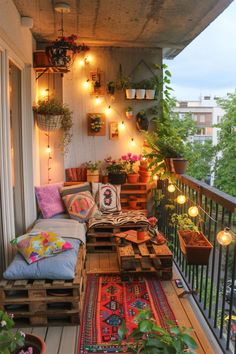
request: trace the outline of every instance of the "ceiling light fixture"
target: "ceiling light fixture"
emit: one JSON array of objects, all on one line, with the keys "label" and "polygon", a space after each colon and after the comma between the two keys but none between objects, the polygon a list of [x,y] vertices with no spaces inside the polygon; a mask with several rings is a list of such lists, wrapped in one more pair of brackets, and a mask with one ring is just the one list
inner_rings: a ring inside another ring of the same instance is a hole
[{"label": "ceiling light fixture", "polygon": [[63,3],[59,2],[61,3],[56,3],[54,9],[61,14],[61,27],[59,30],[62,34],[54,41],[50,45],[46,47],[46,52],[50,61],[51,65],[58,67],[63,67],[69,69],[72,65],[74,61],[75,55],[81,52],[90,49],[83,44],[77,46],[76,40],[78,39],[77,35],[72,34],[66,38],[64,35],[64,24],[63,19],[64,21],[63,15],[70,12],[70,7],[67,3]]}]

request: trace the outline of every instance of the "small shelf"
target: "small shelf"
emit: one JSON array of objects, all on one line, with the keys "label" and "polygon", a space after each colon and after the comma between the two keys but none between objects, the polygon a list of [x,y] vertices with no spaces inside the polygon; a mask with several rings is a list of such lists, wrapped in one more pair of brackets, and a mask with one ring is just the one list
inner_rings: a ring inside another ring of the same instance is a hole
[{"label": "small shelf", "polygon": [[36,80],[40,78],[43,74],[48,73],[66,73],[70,70],[64,66],[41,66],[39,67],[34,67],[34,70],[39,74],[36,79]]}]

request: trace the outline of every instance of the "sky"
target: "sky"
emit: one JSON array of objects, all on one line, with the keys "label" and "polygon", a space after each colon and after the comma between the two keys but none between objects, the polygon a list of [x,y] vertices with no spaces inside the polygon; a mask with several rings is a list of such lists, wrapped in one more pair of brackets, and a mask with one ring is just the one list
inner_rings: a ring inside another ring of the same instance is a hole
[{"label": "sky", "polygon": [[227,92],[234,92],[236,88],[236,0],[234,0],[225,11],[221,14],[178,55],[172,60],[166,60],[165,62],[168,66],[172,74],[172,84],[171,86],[174,90],[174,96],[179,100],[198,100],[200,96],[210,95],[224,97],[226,96]]}]

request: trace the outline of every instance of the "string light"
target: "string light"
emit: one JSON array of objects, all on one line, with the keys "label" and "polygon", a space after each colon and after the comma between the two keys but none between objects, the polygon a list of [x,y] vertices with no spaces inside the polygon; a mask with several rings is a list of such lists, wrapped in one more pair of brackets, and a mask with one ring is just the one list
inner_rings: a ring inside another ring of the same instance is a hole
[{"label": "string light", "polygon": [[189,208],[188,211],[189,216],[194,217],[196,217],[199,213],[198,207],[197,206],[193,206]]},{"label": "string light", "polygon": [[146,161],[146,157],[143,156],[142,159],[144,161]]},{"label": "string light", "polygon": [[40,93],[41,98],[46,99],[44,98],[49,98],[49,89],[48,88],[46,89],[42,89]]},{"label": "string light", "polygon": [[90,87],[90,83],[88,78],[87,80],[83,82],[83,86],[86,90],[87,89]]},{"label": "string light", "polygon": [[125,128],[125,124],[123,120],[119,125],[119,128],[122,130],[126,129]]},{"label": "string light", "polygon": [[184,204],[185,203],[187,199],[185,195],[179,195],[176,200],[178,204]]},{"label": "string light", "polygon": [[97,96],[95,99],[95,104],[97,105],[101,104],[102,100],[101,98]]},{"label": "string light", "polygon": [[46,149],[46,151],[49,155],[51,152],[52,151],[50,146],[48,145]]},{"label": "string light", "polygon": [[167,188],[170,193],[173,193],[176,189],[174,185],[173,184],[169,184]]},{"label": "string light", "polygon": [[130,143],[131,146],[136,146],[136,141],[135,143],[134,138],[131,138]]},{"label": "string light", "polygon": [[158,176],[156,174],[153,178],[153,180],[157,181],[158,180]]},{"label": "string light", "polygon": [[110,115],[112,110],[110,104],[105,110],[106,115]]},{"label": "string light", "polygon": [[217,240],[219,244],[223,246],[227,246],[231,243],[233,238],[231,232],[230,234],[230,230],[227,226],[224,230],[220,231],[217,235]]}]

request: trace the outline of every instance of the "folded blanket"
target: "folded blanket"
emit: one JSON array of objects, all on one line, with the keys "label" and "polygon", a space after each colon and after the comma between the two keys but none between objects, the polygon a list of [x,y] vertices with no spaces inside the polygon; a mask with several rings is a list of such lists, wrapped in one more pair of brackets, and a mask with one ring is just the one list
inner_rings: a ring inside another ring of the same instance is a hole
[{"label": "folded blanket", "polygon": [[105,225],[119,226],[123,225],[127,223],[139,224],[141,226],[145,226],[149,225],[149,223],[146,217],[141,213],[143,212],[133,211],[129,211],[125,212],[120,212],[116,213],[104,214],[98,218],[99,217],[94,217],[89,220],[88,225],[88,229],[98,226]]},{"label": "folded blanket", "polygon": [[37,220],[31,231],[39,231],[37,232],[45,231],[49,231],[54,232],[63,238],[73,238],[81,240],[85,245],[86,241],[86,225],[83,223],[79,223],[78,221],[70,219],[39,219],[41,220]]}]

